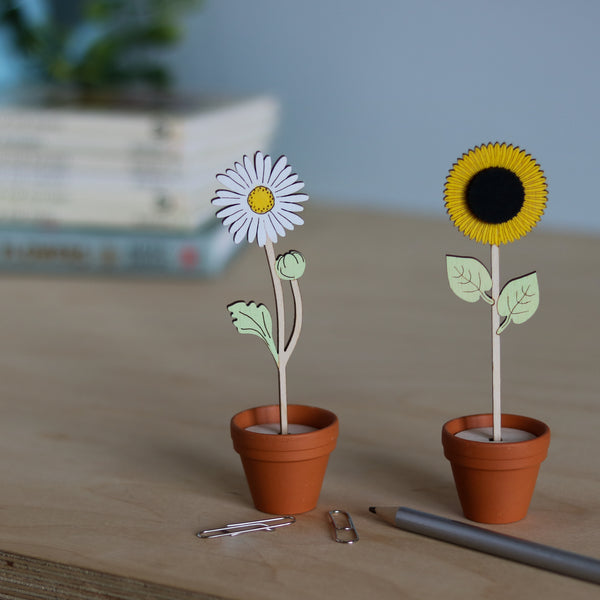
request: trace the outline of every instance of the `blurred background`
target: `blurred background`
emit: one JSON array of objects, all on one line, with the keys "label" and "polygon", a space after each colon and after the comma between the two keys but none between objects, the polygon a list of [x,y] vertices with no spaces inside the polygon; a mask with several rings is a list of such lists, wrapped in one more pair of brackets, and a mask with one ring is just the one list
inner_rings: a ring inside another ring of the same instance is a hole
[{"label": "blurred background", "polygon": [[287,154],[316,198],[343,204],[443,215],[442,190],[444,179],[452,163],[469,148],[490,141],[504,141],[523,147],[537,159],[547,174],[550,194],[544,226],[600,232],[600,208],[596,185],[600,160],[600,83],[598,78],[600,3],[593,0],[503,0],[423,0],[417,1],[383,0],[359,1],[307,0],[291,3],[274,0],[209,0],[186,21],[186,37],[171,59],[179,87],[241,92],[272,91],[282,102],[282,118],[272,151]]},{"label": "blurred background", "polygon": [[[600,160],[598,111],[600,91],[598,76],[600,4],[593,0],[503,0],[404,1],[308,0],[293,3],[270,0],[88,1],[15,0],[4,2],[0,76],[3,92],[37,81],[94,91],[117,88],[165,90],[200,96],[240,97],[266,94],[278,103],[279,112],[267,149],[271,154],[285,154],[307,185],[307,192],[320,203],[445,217],[442,185],[452,163],[471,147],[491,141],[505,141],[526,149],[538,160],[547,175],[550,193],[544,228],[599,233],[600,227],[596,182]],[[142,25],[128,29],[117,44],[97,44],[106,35],[134,22]],[[32,31],[45,31],[43,43],[26,45]]]}]

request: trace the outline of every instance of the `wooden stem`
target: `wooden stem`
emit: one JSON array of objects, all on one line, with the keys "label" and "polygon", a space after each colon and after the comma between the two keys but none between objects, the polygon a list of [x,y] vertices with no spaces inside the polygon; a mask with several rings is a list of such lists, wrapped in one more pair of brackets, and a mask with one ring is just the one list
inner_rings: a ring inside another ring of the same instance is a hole
[{"label": "wooden stem", "polygon": [[286,364],[280,364],[278,372],[279,394],[280,420],[280,435],[288,435],[287,403],[287,387]]},{"label": "wooden stem", "polygon": [[293,280],[290,282],[294,301],[294,322],[293,329],[288,342],[285,348],[286,358],[289,358],[295,347],[299,338],[302,325],[303,314],[302,309],[302,300],[298,280]]},{"label": "wooden stem", "polygon": [[492,360],[492,385],[493,407],[493,441],[501,441],[501,354],[500,337],[498,330],[500,323],[500,316],[498,312],[498,300],[500,293],[500,279],[499,246],[491,244],[491,251],[492,298],[495,303],[491,306]]},{"label": "wooden stem", "polygon": [[275,264],[275,257],[273,243],[267,239],[265,246],[265,250],[270,273],[275,297],[275,302],[277,326],[278,373],[279,391],[280,423],[280,434],[284,435],[288,434],[287,403],[286,367],[288,358],[285,352],[285,315],[283,291],[282,283],[277,274]]}]

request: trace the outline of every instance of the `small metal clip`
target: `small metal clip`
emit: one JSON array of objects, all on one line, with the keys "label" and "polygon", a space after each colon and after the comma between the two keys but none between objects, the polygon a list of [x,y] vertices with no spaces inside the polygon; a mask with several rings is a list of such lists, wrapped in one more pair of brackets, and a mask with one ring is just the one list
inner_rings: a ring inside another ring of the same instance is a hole
[{"label": "small metal clip", "polygon": [[335,542],[352,544],[359,541],[359,537],[350,515],[348,512],[336,509],[328,512],[333,529]]},{"label": "small metal clip", "polygon": [[294,516],[283,516],[279,517],[271,518],[261,520],[237,523],[229,524],[223,527],[214,529],[210,529],[198,532],[196,535],[201,538],[212,538],[228,536],[236,536],[241,534],[259,531],[271,531],[277,528],[287,526],[293,524],[296,520]]}]

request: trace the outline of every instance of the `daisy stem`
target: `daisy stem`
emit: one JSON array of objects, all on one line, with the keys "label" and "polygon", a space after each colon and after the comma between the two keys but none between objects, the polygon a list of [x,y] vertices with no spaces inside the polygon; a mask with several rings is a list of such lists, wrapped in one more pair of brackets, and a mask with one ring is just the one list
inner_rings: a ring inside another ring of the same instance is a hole
[{"label": "daisy stem", "polygon": [[268,238],[265,244],[266,256],[275,296],[275,303],[277,322],[278,375],[279,389],[280,425],[280,434],[284,435],[288,434],[287,403],[286,367],[289,356],[285,350],[285,316],[283,290],[282,283],[277,274],[275,266],[275,257],[273,243]]},{"label": "daisy stem", "polygon": [[493,407],[493,441],[501,441],[501,381],[500,336],[498,332],[500,319],[498,311],[498,300],[500,292],[500,278],[499,247],[492,243],[491,251],[492,298],[494,302],[491,307],[492,357],[492,385]]},{"label": "daisy stem", "polygon": [[294,318],[294,323],[291,335],[286,345],[285,350],[286,356],[289,358],[295,347],[299,338],[302,325],[302,319],[303,315],[302,308],[302,301],[298,279],[290,281],[294,303],[294,309],[295,313]]}]

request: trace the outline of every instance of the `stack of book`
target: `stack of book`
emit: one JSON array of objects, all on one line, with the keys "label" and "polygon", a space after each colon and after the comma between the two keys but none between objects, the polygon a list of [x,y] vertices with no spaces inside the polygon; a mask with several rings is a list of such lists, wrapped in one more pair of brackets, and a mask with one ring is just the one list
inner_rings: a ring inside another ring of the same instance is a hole
[{"label": "stack of book", "polygon": [[244,156],[267,148],[276,128],[279,104],[271,97],[263,96],[228,101],[166,98],[137,99],[117,104],[92,103],[84,108],[67,96],[29,94],[24,101],[9,100],[0,107],[0,270],[95,273],[139,273],[213,275],[225,266],[237,249],[224,227],[214,219],[215,210],[210,202],[217,184],[215,176]]}]

